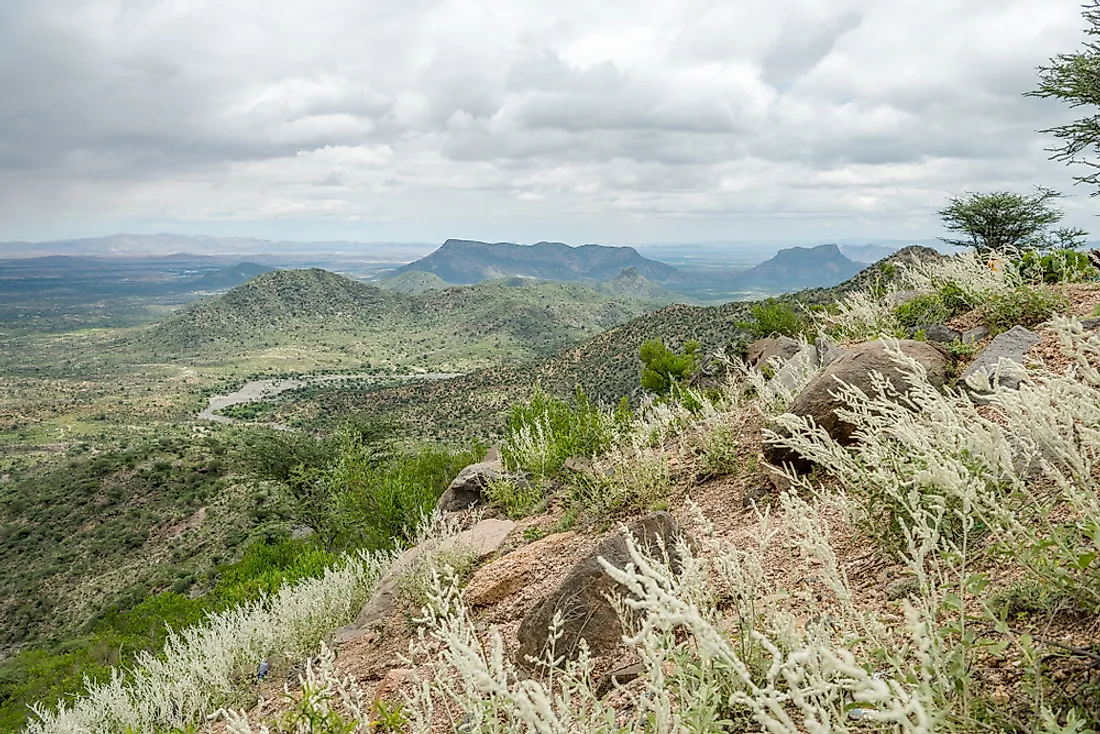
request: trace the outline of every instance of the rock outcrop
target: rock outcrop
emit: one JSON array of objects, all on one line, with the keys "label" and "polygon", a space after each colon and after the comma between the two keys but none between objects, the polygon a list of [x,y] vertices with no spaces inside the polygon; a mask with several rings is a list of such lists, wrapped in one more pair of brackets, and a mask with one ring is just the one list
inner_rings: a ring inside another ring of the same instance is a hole
[{"label": "rock outcrop", "polygon": [[363,607],[354,624],[338,629],[331,640],[338,645],[358,637],[375,624],[383,621],[395,612],[396,594],[401,578],[434,554],[464,551],[475,553],[480,560],[497,551],[506,537],[516,525],[513,521],[498,519],[484,519],[466,531],[440,540],[431,540],[406,550],[393,564],[381,579],[373,595]]},{"label": "rock outcrop", "polygon": [[766,364],[773,358],[777,357],[785,361],[797,354],[801,348],[801,344],[796,340],[787,336],[781,335],[757,340],[747,347],[746,361],[749,366],[756,366]]},{"label": "rock outcrop", "polygon": [[[836,410],[845,404],[836,396],[840,381],[857,388],[868,394],[873,394],[872,373],[877,372],[891,380],[896,388],[904,390],[903,373],[887,352],[882,341],[877,340],[852,346],[809,382],[788,408],[790,413],[811,418],[835,440],[845,445],[851,444],[854,427],[837,416]],[[924,342],[903,340],[899,344],[903,353],[917,360],[923,367],[931,384],[939,388],[945,381],[948,362],[946,357],[934,347]],[[788,448],[765,442],[763,451],[764,457],[769,463],[778,466],[789,463],[798,471],[805,472],[812,468],[812,463]]]},{"label": "rock outcrop", "polygon": [[[587,556],[574,565],[559,586],[525,615],[518,630],[519,647],[517,663],[529,667],[529,658],[541,658],[548,641],[548,634],[555,614],[560,611],[564,619],[562,636],[555,644],[555,654],[573,658],[578,653],[580,640],[584,638],[591,653],[599,657],[613,650],[621,644],[622,632],[617,611],[607,597],[622,594],[625,590],[607,575],[599,561],[600,557],[615,567],[622,568],[631,562],[624,532],[619,531],[606,538]],[[624,529],[637,539],[640,547],[653,556],[660,556],[659,544],[663,542],[673,569],[678,571],[680,560],[674,546],[680,530],[676,520],[666,512],[656,512],[636,521]]]},{"label": "rock outcrop", "polygon": [[[1011,389],[1017,389],[1021,381],[1021,369],[1024,365],[1026,352],[1039,343],[1040,339],[1038,335],[1022,326],[1017,325],[1008,331],[996,336],[963,373],[961,382],[970,387],[970,378],[983,371],[989,378],[990,383]],[[1000,366],[1002,360],[1013,363]]]},{"label": "rock outcrop", "polygon": [[450,484],[438,501],[437,509],[448,512],[465,510],[484,503],[483,491],[490,482],[501,480],[507,480],[518,483],[526,483],[528,479],[526,475],[506,471],[501,460],[498,446],[494,446],[481,462],[465,467]]}]

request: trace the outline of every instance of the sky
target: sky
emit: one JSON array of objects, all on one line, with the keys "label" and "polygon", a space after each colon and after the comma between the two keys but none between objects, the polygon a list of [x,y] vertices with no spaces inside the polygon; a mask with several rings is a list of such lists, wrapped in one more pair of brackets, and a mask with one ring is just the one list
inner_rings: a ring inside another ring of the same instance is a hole
[{"label": "sky", "polygon": [[1036,67],[1084,41],[1079,0],[451,0],[3,0],[0,4],[0,240],[46,240],[124,232],[241,235],[275,239],[440,242],[449,237],[491,240],[626,243],[773,240],[830,240],[848,237],[925,238],[942,234],[936,211],[961,192],[1050,186],[1073,195],[1062,202],[1070,225],[1093,228],[1100,201],[1072,182],[1074,171],[1048,159],[1052,138],[1036,131],[1075,119],[1065,103],[1022,96],[1037,86]]}]

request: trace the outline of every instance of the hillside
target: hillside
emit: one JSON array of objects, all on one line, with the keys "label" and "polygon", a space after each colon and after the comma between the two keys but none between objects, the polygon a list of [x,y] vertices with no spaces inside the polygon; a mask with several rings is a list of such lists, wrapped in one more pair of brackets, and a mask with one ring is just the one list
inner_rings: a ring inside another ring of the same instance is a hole
[{"label": "hillside", "polygon": [[450,287],[448,283],[433,273],[414,270],[408,270],[397,276],[382,280],[377,284],[385,290],[408,294],[417,294],[433,290],[441,290]]},{"label": "hillside", "polygon": [[859,272],[866,264],[853,261],[844,255],[836,244],[826,244],[811,248],[795,247],[781,250],[772,258],[735,276],[734,280],[743,287],[767,290],[781,288],[787,291],[793,291],[805,288],[827,287],[841,283]]},{"label": "hillside", "polygon": [[194,305],[154,326],[136,340],[141,349],[158,356],[210,358],[249,354],[259,348],[293,349],[308,352],[335,352],[378,365],[461,368],[527,359],[546,355],[655,308],[658,304],[635,298],[614,297],[580,284],[532,282],[527,280],[491,281],[472,286],[410,294],[390,291],[323,270],[315,269],[268,272],[218,297]]},{"label": "hillside", "polygon": [[[243,262],[238,264],[208,272],[186,283],[190,287],[196,290],[207,291],[223,290],[241,285],[255,277],[264,273],[271,272],[273,268],[253,262]],[[168,260],[169,256],[161,259]]]},{"label": "hillside", "polygon": [[489,279],[517,276],[559,281],[599,282],[611,280],[625,269],[634,268],[645,278],[661,284],[674,281],[681,277],[676,269],[663,263],[645,258],[632,248],[591,245],[572,247],[562,243],[542,242],[531,245],[521,245],[509,243],[491,243],[450,239],[428,256],[393,271],[395,277],[411,271],[431,272],[451,284],[473,284]]},{"label": "hillside", "polygon": [[595,286],[599,291],[615,297],[637,299],[666,304],[690,301],[684,296],[666,289],[652,282],[644,276],[634,266],[623,270],[613,279]]}]

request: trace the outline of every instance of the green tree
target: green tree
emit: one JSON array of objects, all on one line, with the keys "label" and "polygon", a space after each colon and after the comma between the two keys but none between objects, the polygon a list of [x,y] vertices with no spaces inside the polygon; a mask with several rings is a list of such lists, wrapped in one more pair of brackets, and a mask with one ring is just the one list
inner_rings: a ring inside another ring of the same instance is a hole
[{"label": "green tree", "polygon": [[[1069,103],[1071,108],[1084,108],[1091,113],[1072,122],[1040,131],[1055,136],[1061,143],[1050,149],[1052,159],[1068,164],[1082,164],[1097,170],[1086,175],[1074,177],[1079,182],[1100,187],[1100,115],[1097,110],[1100,105],[1100,39],[1100,12],[1100,0],[1091,0],[1090,4],[1085,6],[1084,16],[1088,24],[1086,31],[1088,37],[1082,50],[1069,54],[1060,54],[1050,60],[1050,65],[1039,67],[1040,86],[1037,90],[1026,93],[1026,96],[1058,99]],[[1100,194],[1098,189],[1092,196]]]},{"label": "green tree", "polygon": [[1003,253],[1013,250],[1027,250],[1080,246],[1086,233],[1082,230],[1065,228],[1052,229],[1062,218],[1064,214],[1052,204],[1061,194],[1050,189],[1037,186],[1035,194],[1025,195],[1004,191],[988,193],[969,193],[949,199],[948,205],[939,212],[947,231],[963,235],[959,239],[939,238],[950,245],[973,247],[982,252]]},{"label": "green tree", "polygon": [[674,382],[679,382],[689,377],[697,371],[699,342],[691,340],[685,342],[680,354],[671,350],[659,339],[650,339],[643,344],[640,351],[642,366],[640,381],[642,388],[649,392],[661,395],[668,394]]}]

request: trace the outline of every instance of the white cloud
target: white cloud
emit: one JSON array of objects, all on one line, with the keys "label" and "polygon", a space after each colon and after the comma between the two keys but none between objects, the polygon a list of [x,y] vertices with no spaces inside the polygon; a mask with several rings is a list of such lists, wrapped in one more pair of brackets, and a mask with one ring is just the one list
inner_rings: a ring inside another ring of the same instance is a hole
[{"label": "white cloud", "polygon": [[[0,240],[133,228],[144,222],[203,224],[214,234],[226,221],[251,222],[263,236],[291,221],[323,238],[354,220],[359,239],[437,240],[450,235],[527,240],[743,239],[856,235],[925,236],[936,234],[935,211],[950,194],[984,188],[1026,189],[1037,182],[1069,190],[1071,172],[1047,160],[1040,128],[1071,118],[1074,113],[1056,102],[1021,97],[1036,84],[1035,66],[1080,45],[1082,24],[1077,4],[1034,0],[735,0],[510,1],[416,0],[401,3],[181,0],[5,0],[0,15]],[[1076,222],[1088,226],[1091,206],[1082,191],[1066,204]]]}]

